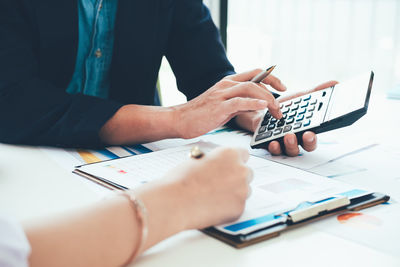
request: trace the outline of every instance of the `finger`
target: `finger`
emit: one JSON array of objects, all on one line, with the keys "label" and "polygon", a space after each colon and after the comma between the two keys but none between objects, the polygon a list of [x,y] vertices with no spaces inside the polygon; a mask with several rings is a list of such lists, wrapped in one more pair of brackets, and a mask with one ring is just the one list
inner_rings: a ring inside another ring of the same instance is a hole
[{"label": "finger", "polygon": [[241,84],[238,82],[227,79],[223,79],[221,80],[216,84],[218,88],[223,89],[232,87],[238,84]]},{"label": "finger", "polygon": [[229,80],[236,81],[240,82],[249,81],[258,74],[264,70],[261,69],[256,69],[245,72],[228,76],[224,78]]},{"label": "finger", "polygon": [[241,162],[246,163],[248,161],[249,157],[249,153],[247,149],[241,148],[237,148],[238,155]]},{"label": "finger", "polygon": [[235,121],[237,125],[243,129],[253,132],[255,131],[260,121],[263,117],[264,114],[262,112],[258,111],[259,112],[254,111],[252,112],[248,112],[242,113],[236,116]]},{"label": "finger", "polygon": [[256,84],[251,82],[245,82],[227,89],[225,89],[225,93],[224,98],[228,99],[236,97],[247,97],[260,99],[264,100],[268,102],[267,106],[269,111],[270,111],[271,115],[278,119],[282,118],[282,114],[279,105],[279,103],[268,90],[263,89],[263,88]]},{"label": "finger", "polygon": [[332,81],[334,80],[323,83],[319,85],[310,91],[312,91],[312,92],[328,88],[333,86],[339,83],[336,81]]},{"label": "finger", "polygon": [[275,141],[272,141],[268,146],[268,151],[273,155],[278,155],[282,154],[282,152],[279,142]]},{"label": "finger", "polygon": [[224,89],[224,95],[225,99],[227,99],[238,96],[243,97],[248,97],[262,99],[268,101],[274,100],[274,99],[273,95],[269,92],[265,86],[265,85],[253,83],[254,82],[250,82],[246,81],[248,82],[243,82],[230,87]]},{"label": "finger", "polygon": [[317,146],[317,137],[315,133],[308,131],[304,133],[302,137],[303,141],[302,147],[307,151],[310,152],[315,150]]},{"label": "finger", "polygon": [[286,91],[287,89],[285,85],[281,82],[281,80],[276,77],[272,75],[268,75],[262,82],[266,84],[269,84],[270,86],[278,91]]},{"label": "finger", "polygon": [[253,181],[254,177],[254,173],[252,169],[248,168],[249,172],[247,178],[247,183],[249,184]]},{"label": "finger", "polygon": [[297,139],[295,134],[291,133],[284,135],[284,142],[286,154],[289,156],[296,156],[298,155],[300,151],[299,150]]},{"label": "finger", "polygon": [[234,114],[238,112],[245,111],[251,111],[262,110],[268,107],[268,102],[264,100],[262,100],[251,98],[238,97],[234,97],[223,102],[220,106],[221,110],[222,110],[223,114],[229,115]]},{"label": "finger", "polygon": [[251,196],[252,192],[252,189],[249,185],[247,195],[247,199]]}]

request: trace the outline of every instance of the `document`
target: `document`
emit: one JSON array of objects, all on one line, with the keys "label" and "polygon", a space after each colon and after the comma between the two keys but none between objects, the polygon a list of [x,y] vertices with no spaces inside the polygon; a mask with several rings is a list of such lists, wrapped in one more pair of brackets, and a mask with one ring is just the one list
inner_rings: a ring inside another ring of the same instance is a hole
[{"label": "document", "polygon": [[392,203],[391,204],[387,203],[384,205],[380,205],[360,211],[353,212],[349,212],[328,218],[315,223],[312,227],[319,230],[369,247],[382,252],[397,256],[400,250],[400,233],[399,229],[400,213],[400,205]]},{"label": "document", "polygon": [[267,159],[304,170],[309,171],[313,168],[320,166],[350,153],[355,153],[372,145],[370,142],[339,142],[334,138],[332,138],[332,133],[324,133],[319,136],[318,141],[318,148],[311,153],[307,152],[300,148],[300,154],[296,157],[290,157],[285,155],[273,156],[265,149],[251,149],[250,144],[252,135],[246,131],[238,130],[234,130],[229,128],[223,127],[196,138],[185,140],[187,139],[167,139],[146,144],[143,145],[152,151],[156,151],[184,145],[200,141],[211,142],[223,146],[234,146],[241,147],[248,150],[251,155]]},{"label": "document", "polygon": [[[254,156],[250,156],[248,164],[254,172],[254,179],[251,185],[253,191],[246,203],[245,211],[239,219],[232,223],[216,226],[217,229],[231,235],[245,234],[285,221],[285,216],[279,216],[286,212],[296,210],[304,204],[311,205],[336,196],[357,197],[372,193],[370,191],[356,187],[288,166]],[[198,142],[194,144],[181,146],[150,153],[76,167],[78,171],[98,178],[113,184],[121,185],[126,188],[134,188],[154,180],[159,179],[167,172],[189,159],[190,148],[197,144],[206,153],[217,147],[214,143],[204,142]]]}]

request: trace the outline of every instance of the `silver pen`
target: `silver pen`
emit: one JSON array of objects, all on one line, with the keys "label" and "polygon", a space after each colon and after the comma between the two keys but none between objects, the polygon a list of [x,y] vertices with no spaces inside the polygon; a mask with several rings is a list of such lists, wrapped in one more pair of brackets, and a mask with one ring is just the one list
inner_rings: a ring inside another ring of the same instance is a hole
[{"label": "silver pen", "polygon": [[251,82],[258,83],[262,82],[274,69],[277,66],[275,65],[273,66],[272,66],[268,68],[264,71],[261,72],[252,79]]}]

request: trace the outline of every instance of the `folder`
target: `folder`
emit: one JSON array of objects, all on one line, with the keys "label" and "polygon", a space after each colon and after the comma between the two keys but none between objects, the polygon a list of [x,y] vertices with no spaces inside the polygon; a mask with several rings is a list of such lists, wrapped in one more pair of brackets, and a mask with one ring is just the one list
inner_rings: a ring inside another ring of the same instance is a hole
[{"label": "folder", "polygon": [[[237,221],[221,225],[210,227],[201,231],[236,248],[240,248],[275,237],[286,231],[290,230],[323,218],[348,211],[358,210],[389,201],[389,196],[378,193],[314,174],[285,165],[257,157],[251,156],[247,164],[252,168],[255,175],[252,185],[253,193],[246,203],[245,211]],[[137,187],[144,183],[159,179],[168,171],[180,163],[188,159],[189,151],[193,145],[187,145],[150,153],[95,163],[77,166],[74,172],[101,185],[114,190],[125,190]],[[215,148],[215,144],[199,142],[195,144],[200,147],[205,153]]]}]

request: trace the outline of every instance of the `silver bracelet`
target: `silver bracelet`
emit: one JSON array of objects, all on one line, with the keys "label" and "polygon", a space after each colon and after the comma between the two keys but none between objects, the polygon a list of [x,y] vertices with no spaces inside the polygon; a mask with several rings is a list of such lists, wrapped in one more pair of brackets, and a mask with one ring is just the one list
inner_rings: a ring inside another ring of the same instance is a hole
[{"label": "silver bracelet", "polygon": [[130,263],[135,260],[135,259],[142,251],[142,250],[146,243],[148,234],[148,225],[147,210],[143,202],[131,191],[127,192],[128,191],[119,191],[118,194],[128,199],[133,210],[134,210],[136,217],[138,220],[140,228],[140,235],[137,248],[133,251],[129,258],[124,266]]}]

